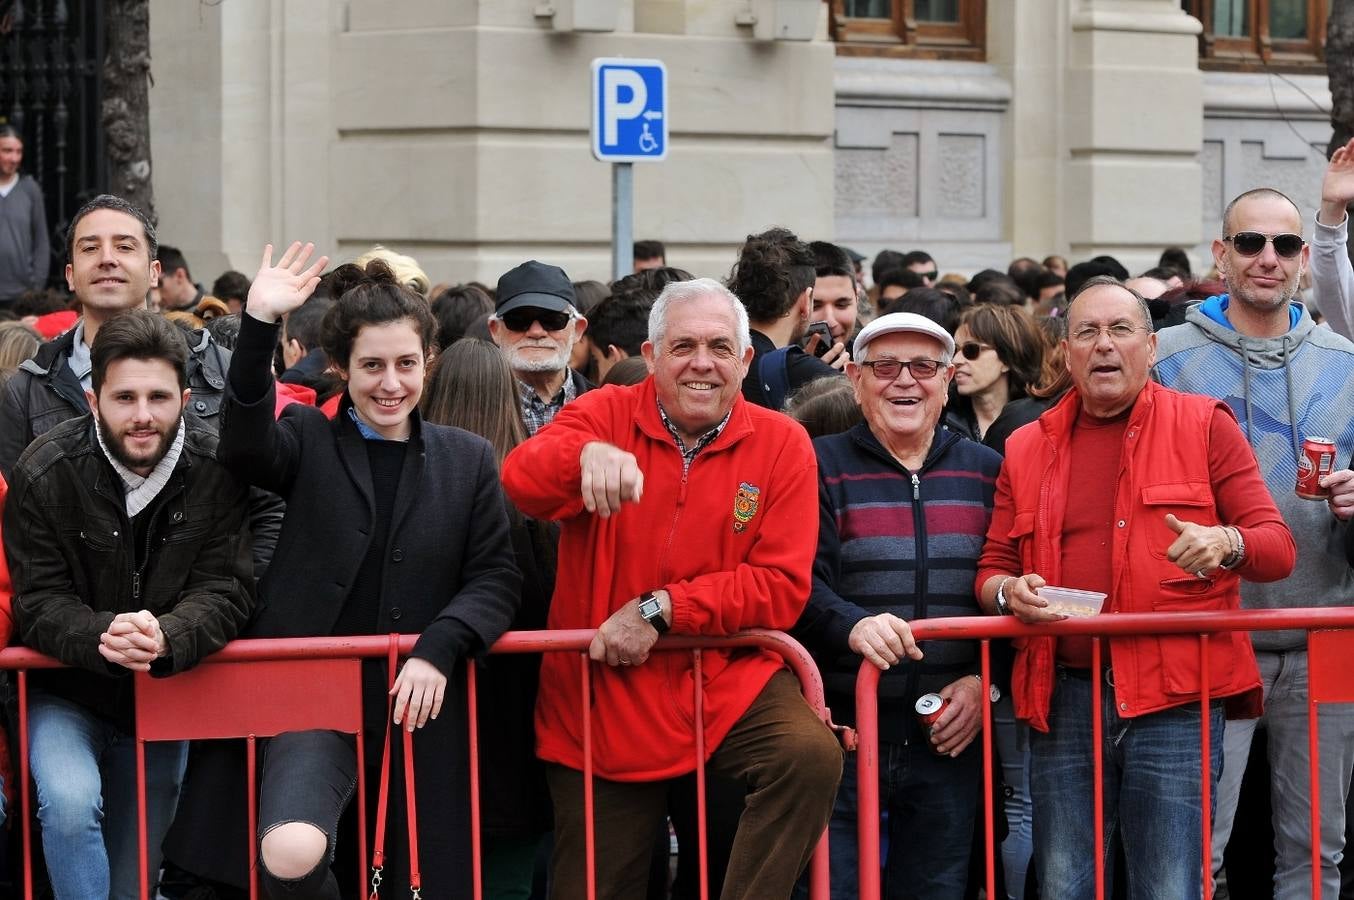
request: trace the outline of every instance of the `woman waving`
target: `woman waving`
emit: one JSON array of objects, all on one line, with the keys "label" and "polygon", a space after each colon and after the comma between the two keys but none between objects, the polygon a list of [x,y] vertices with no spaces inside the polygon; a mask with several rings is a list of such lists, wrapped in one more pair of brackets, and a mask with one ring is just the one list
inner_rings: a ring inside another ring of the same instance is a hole
[{"label": "woman waving", "polygon": [[[420,865],[424,884],[441,897],[469,892],[470,847],[464,662],[485,650],[509,627],[519,600],[520,577],[515,566],[492,447],[477,435],[423,422],[417,410],[437,326],[424,300],[399,283],[383,262],[342,266],[331,275],[330,294],[337,299],[322,325],[321,346],[346,388],[335,420],[301,404],[289,406],[275,422],[271,360],[281,316],[299,307],[317,286],[326,258],[307,266],[314,246],[293,244],[274,267],[270,244],[251,290],[228,380],[220,457],[253,483],[281,494],[289,503],[272,565],[259,586],[260,610],[250,634],[260,637],[416,633],[421,636],[393,682],[393,724],[413,731]],[[261,879],[271,897],[338,898],[332,871],[338,821],[356,789],[356,752],[351,735],[309,730],[276,736],[265,746],[260,784]],[[387,671],[375,660],[363,666],[367,734],[375,741],[386,734]],[[402,742],[392,741],[389,836],[394,844],[411,832],[403,813]],[[408,850],[391,845],[384,879],[407,884]],[[365,748],[368,763],[381,760],[380,745]]]}]

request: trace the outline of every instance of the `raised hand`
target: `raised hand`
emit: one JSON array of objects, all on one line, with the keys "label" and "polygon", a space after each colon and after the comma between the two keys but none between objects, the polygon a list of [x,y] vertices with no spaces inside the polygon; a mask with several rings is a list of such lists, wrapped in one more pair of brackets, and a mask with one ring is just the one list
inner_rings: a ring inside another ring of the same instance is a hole
[{"label": "raised hand", "polygon": [[272,324],[286,314],[302,305],[313,292],[320,280],[320,274],[328,263],[328,256],[322,256],[312,265],[305,267],[314,250],[314,243],[293,242],[275,266],[272,262],[273,244],[264,247],[261,265],[250,287],[246,307],[249,314],[260,320]]},{"label": "raised hand", "polygon": [[1330,159],[1323,179],[1321,205],[1317,219],[1325,225],[1338,225],[1344,218],[1346,206],[1354,199],[1354,138],[1345,145],[1337,149]]}]

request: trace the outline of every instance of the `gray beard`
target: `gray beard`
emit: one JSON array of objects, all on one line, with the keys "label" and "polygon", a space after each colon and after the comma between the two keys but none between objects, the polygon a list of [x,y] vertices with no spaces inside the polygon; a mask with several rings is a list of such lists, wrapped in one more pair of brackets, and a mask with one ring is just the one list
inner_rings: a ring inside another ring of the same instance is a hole
[{"label": "gray beard", "polygon": [[562,371],[568,367],[573,345],[572,340],[558,351],[553,358],[528,357],[519,352],[519,348],[515,346],[505,349],[505,355],[512,370],[519,372],[555,372]]}]

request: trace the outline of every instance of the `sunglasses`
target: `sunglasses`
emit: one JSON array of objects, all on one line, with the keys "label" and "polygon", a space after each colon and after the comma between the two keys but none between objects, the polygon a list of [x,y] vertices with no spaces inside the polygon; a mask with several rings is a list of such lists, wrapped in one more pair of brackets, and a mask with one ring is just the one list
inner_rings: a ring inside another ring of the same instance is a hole
[{"label": "sunglasses", "polygon": [[1298,234],[1283,233],[1270,236],[1257,232],[1245,231],[1223,238],[1223,242],[1230,242],[1238,253],[1246,257],[1253,257],[1261,253],[1267,243],[1272,243],[1276,254],[1280,257],[1286,259],[1294,258],[1299,254],[1305,243],[1304,239]]},{"label": "sunglasses", "polygon": [[984,350],[993,348],[990,345],[978,342],[966,342],[957,347],[966,360],[975,361],[981,355]]},{"label": "sunglasses", "polygon": [[544,330],[552,332],[564,329],[573,320],[572,313],[560,311],[550,311],[532,308],[520,308],[508,312],[500,316],[500,320],[510,331],[519,333],[528,331],[535,322],[539,322]]},{"label": "sunglasses", "polygon": [[917,272],[915,274],[926,280],[934,282],[938,276],[938,270],[932,269],[934,270]]},{"label": "sunglasses", "polygon": [[912,378],[918,381],[928,380],[936,376],[942,365],[939,361],[930,359],[921,358],[908,361],[889,359],[861,362],[860,366],[869,367],[876,378],[885,381],[892,381],[897,378],[903,368],[907,368]]}]

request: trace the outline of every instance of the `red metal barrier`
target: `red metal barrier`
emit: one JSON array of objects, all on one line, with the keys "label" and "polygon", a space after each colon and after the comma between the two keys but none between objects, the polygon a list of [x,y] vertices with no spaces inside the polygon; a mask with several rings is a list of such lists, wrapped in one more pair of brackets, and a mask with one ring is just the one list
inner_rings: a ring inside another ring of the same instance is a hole
[{"label": "red metal barrier", "polygon": [[[362,779],[359,659],[385,656],[391,643],[386,636],[235,641],[191,671],[162,680],[137,675],[137,765],[142,893],[147,891],[144,780],[144,741],[242,737],[249,743],[248,767],[251,897],[255,888],[254,740],[289,730],[321,728],[358,733],[358,773]],[[659,640],[654,652],[691,651],[694,658],[696,719],[702,722],[701,650],[755,646],[779,654],[798,678],[808,704],[831,726],[819,672],[807,650],[781,632],[755,630],[728,637],[667,636]],[[27,678],[28,669],[60,667],[54,660],[20,647],[0,651],[0,669],[17,669],[20,717],[20,771],[25,862],[24,897],[33,897],[30,780],[28,763]],[[591,630],[511,632],[493,646],[491,653],[578,652],[586,697],[592,664],[586,653],[595,632]],[[482,896],[475,675],[473,665],[467,675],[471,786],[471,811],[474,897]],[[595,896],[594,849],[592,825],[591,707],[584,702],[585,794],[588,896]],[[698,729],[696,759],[701,897],[708,900],[704,787],[704,734]],[[827,900],[829,888],[826,831],[812,857],[809,889],[814,900]],[[398,636],[399,653],[408,654],[419,635]],[[365,821],[364,791],[359,780],[359,820]],[[365,880],[367,854],[362,846],[359,864]],[[347,684],[348,692],[333,691],[334,682]],[[223,703],[223,694],[245,702]]]},{"label": "red metal barrier", "polygon": [[[915,640],[979,640],[984,684],[990,684],[990,639],[1029,636],[1093,636],[1092,670],[1101,671],[1102,638],[1162,634],[1199,634],[1200,644],[1202,723],[1209,722],[1209,635],[1217,632],[1301,629],[1309,633],[1309,739],[1311,750],[1311,785],[1319,787],[1317,704],[1332,702],[1354,702],[1354,671],[1347,663],[1354,655],[1354,607],[1223,612],[1127,613],[1068,620],[1043,626],[1027,626],[1010,617],[971,617],[916,620],[910,623]],[[856,706],[858,794],[859,900],[879,900],[881,895],[878,714],[877,697],[880,669],[863,661],[856,682]],[[988,898],[995,897],[995,854],[990,704],[983,704],[984,826]],[[1094,750],[1094,811],[1095,847],[1103,847],[1101,704],[1101,678],[1092,678],[1092,738]],[[1311,804],[1313,848],[1312,897],[1321,897],[1319,788],[1312,790]],[[1202,887],[1205,900],[1211,897],[1211,817],[1204,816],[1201,836],[1203,851]],[[1209,728],[1202,727],[1202,809],[1210,809]],[[1103,854],[1096,852],[1096,900],[1105,898]]]}]

